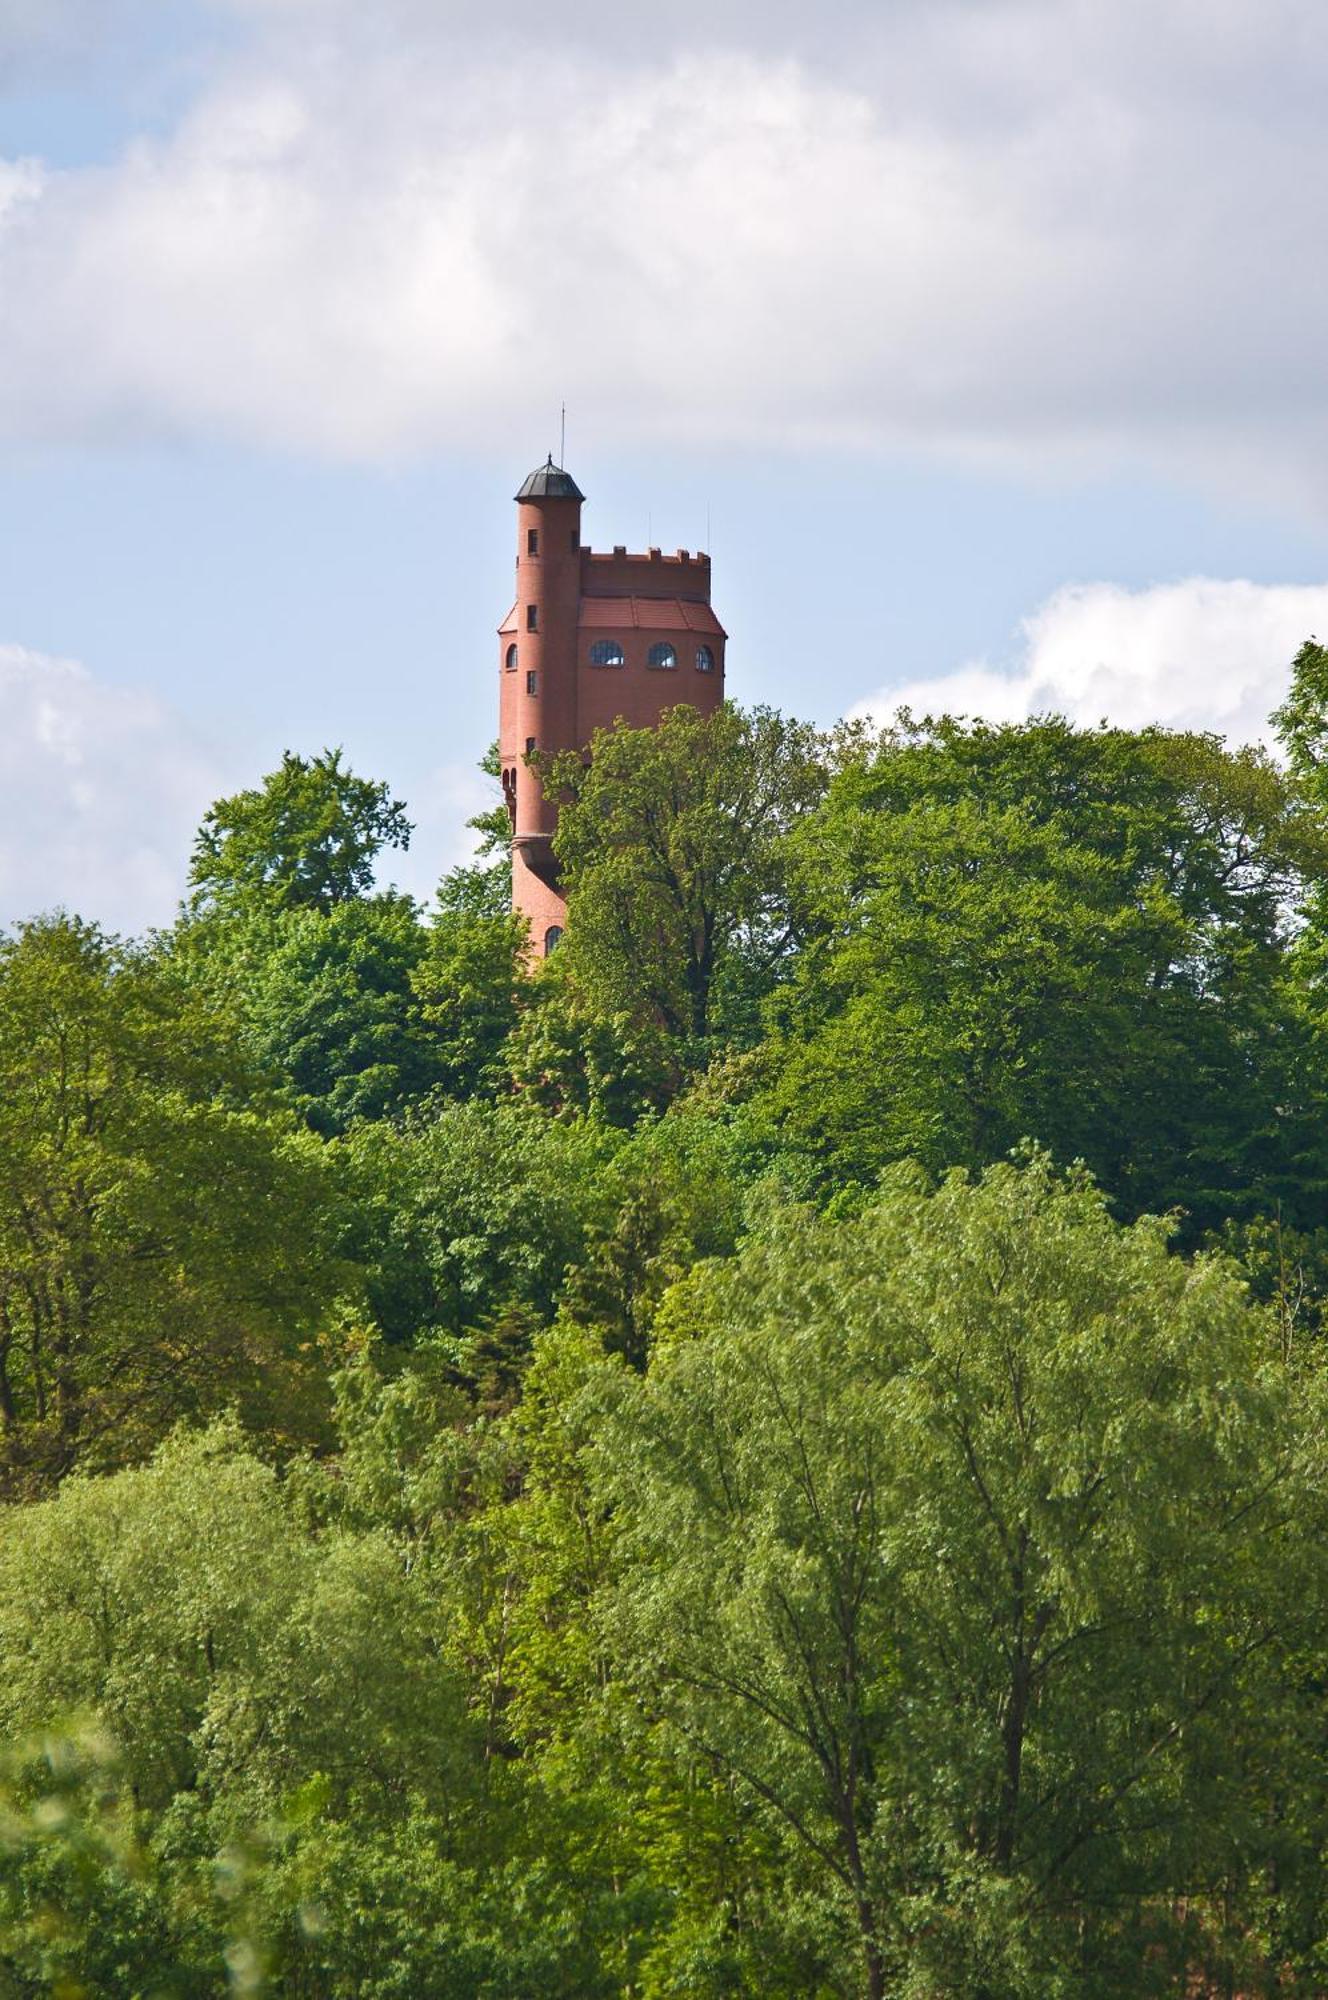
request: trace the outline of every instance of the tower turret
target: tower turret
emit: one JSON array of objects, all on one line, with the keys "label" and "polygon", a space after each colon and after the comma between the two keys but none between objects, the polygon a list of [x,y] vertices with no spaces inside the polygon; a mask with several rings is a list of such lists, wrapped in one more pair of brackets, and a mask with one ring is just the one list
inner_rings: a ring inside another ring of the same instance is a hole
[{"label": "tower turret", "polygon": [[544,798],[538,774],[526,760],[533,751],[552,753],[580,747],[576,727],[576,641],[580,591],[580,518],[584,496],[570,475],[554,465],[551,457],[527,477],[517,494],[516,602],[513,617],[502,629],[501,740],[504,786],[513,823],[514,905],[528,916],[536,949],[543,952],[550,932],[561,934],[566,908],[557,886],[557,867],[552,844],[557,806]]}]

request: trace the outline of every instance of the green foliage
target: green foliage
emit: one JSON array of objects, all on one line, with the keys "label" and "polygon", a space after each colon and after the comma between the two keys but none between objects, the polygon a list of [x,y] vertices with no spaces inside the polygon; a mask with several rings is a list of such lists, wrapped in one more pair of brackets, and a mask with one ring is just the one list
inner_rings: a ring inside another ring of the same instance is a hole
[{"label": "green foliage", "polygon": [[1321,806],[1325,801],[1325,790],[1328,779],[1328,647],[1311,638],[1302,645],[1293,663],[1291,685],[1286,697],[1271,718],[1295,776],[1303,782]]},{"label": "green foliage", "polygon": [[1320,1994],[1328,1982],[1323,1395],[1328,997],[1328,664],[1311,641],[1279,717],[1290,767],[1198,735],[940,721],[820,734],[767,713],[671,711],[657,731],[614,730],[552,767],[571,914],[564,949],[535,969],[510,906],[506,808],[478,816],[482,858],[445,878],[432,913],[371,882],[376,855],[410,833],[398,802],[324,752],[213,808],[195,848],[192,902],[170,936],[132,947],[59,917],[0,942],[0,1995],[650,2000],[996,1999],[1186,1993]]},{"label": "green foliage", "polygon": [[387,839],[405,846],[410,830],[384,788],[343,771],[336,752],[311,763],[291,756],[255,790],[218,803],[207,817],[197,843],[193,877],[198,891],[169,943],[182,976],[232,1019],[241,1044],[280,1097],[323,1137],[337,1136],[360,1122],[394,1116],[436,1091],[459,1096],[493,1088],[505,1074],[503,1050],[517,1017],[516,991],[524,933],[511,913],[507,875],[500,863],[454,870],[442,883],[433,919],[426,924],[412,899],[393,890],[370,894],[374,857]]},{"label": "green foliage", "polygon": [[751,1031],[755,1001],[777,978],[793,941],[782,859],[782,837],[825,785],[824,746],[816,733],[771,711],[724,708],[707,718],[685,705],[667,711],[657,729],[597,731],[587,763],[575,755],[553,760],[545,784],[564,796],[556,842],[569,896],[569,927],[563,950],[593,1008],[657,1025],[684,1045]]},{"label": "green foliage", "polygon": [[663,1110],[681,1088],[683,1073],[676,1047],[658,1022],[624,1011],[605,1012],[584,995],[569,954],[560,949],[530,978],[523,1008],[505,1048],[504,1059],[511,1080],[523,1100],[554,1116],[585,1115],[614,1128],[630,1128],[642,1117]]},{"label": "green foliage", "polygon": [[77,921],[59,918],[28,925],[0,948],[0,1326],[0,1480],[9,1492],[38,1490],[76,1465],[105,1466],[137,1457],[177,1416],[237,1402],[261,1428],[308,1431],[317,1392],[304,1360],[317,1318],[343,1275],[329,1255],[322,1207],[328,1182],[316,1149],[279,1119],[238,1101],[247,1079],[219,1024],[154,953],[122,946]]},{"label": "green foliage", "polygon": [[[415,1843],[433,1852],[442,1877],[457,1873],[479,1777],[459,1681],[439,1660],[433,1605],[378,1530],[307,1535],[268,1468],[247,1454],[234,1430],[223,1428],[166,1446],[151,1466],[103,1481],[69,1481],[57,1500],[8,1515],[0,1535],[0,1643],[12,1667],[0,1696],[0,1726],[21,1738],[41,1717],[83,1710],[117,1747],[87,1811],[65,1814],[58,1865],[85,1878],[82,1905],[65,1913],[61,1948],[84,1983],[103,1944],[95,1920],[110,1904],[129,1953],[156,1955],[159,1970],[193,1953],[202,1961],[194,1991],[220,1992],[227,1949],[240,1942],[257,1991],[263,1964],[289,1967],[297,1992],[307,1963],[331,1969],[327,1992],[355,1994],[356,1910],[338,1906],[328,1864],[345,1850],[339,1829],[355,1827],[367,1861]],[[52,1855],[22,1829],[9,1842],[4,1880],[13,1903],[32,1912],[50,1892]]]},{"label": "green foliage", "polygon": [[596,1176],[614,1149],[613,1135],[587,1120],[545,1121],[526,1106],[477,1102],[450,1105],[403,1128],[367,1127],[352,1135],[341,1156],[345,1183],[356,1214],[356,1233],[346,1248],[367,1267],[370,1300],[376,1319],[390,1339],[401,1341],[426,1332],[463,1335],[498,1310],[522,1305],[551,1318],[567,1268],[580,1254],[589,1218],[597,1206]]},{"label": "green foliage", "polygon": [[731,1255],[743,1234],[746,1220],[744,1166],[732,1128],[707,1111],[695,1111],[685,1100],[660,1119],[643,1123],[607,1164],[598,1181],[599,1204],[588,1225],[581,1254],[570,1269],[564,1295],[566,1312],[598,1331],[607,1349],[642,1367],[650,1350],[656,1317],[669,1288],[705,1259]]},{"label": "green foliage", "polygon": [[325,913],[346,900],[366,895],[372,886],[374,861],[385,846],[407,849],[412,831],[401,802],[391,799],[387,785],[360,778],[343,766],[339,750],[325,750],[311,760],[285,751],[280,769],[267,777],[260,788],[245,790],[215,803],[206,815],[194,846],[189,875],[196,909],[314,909]]},{"label": "green foliage", "polygon": [[415,1002],[413,980],[428,946],[411,899],[387,894],[339,903],[327,911],[304,907],[232,921],[207,920],[190,928],[180,945],[195,977],[234,1011],[245,1048],[282,1098],[321,1135],[333,1136],[357,1121],[391,1115],[433,1087],[444,1073],[438,1052]]},{"label": "green foliage", "polygon": [[439,887],[437,906],[411,977],[418,1033],[428,1042],[441,1084],[450,1096],[465,1097],[494,1089],[504,1076],[504,1051],[518,1020],[517,996],[526,926],[510,909],[510,865],[452,870]]},{"label": "green foliage", "polygon": [[854,1179],[867,1187],[891,1160],[914,1155],[937,1172],[956,1162],[979,1168],[1031,1134],[1064,1159],[1083,1158],[1130,1210],[1180,1203],[1211,1227],[1233,1208],[1283,1199],[1307,1211],[1320,1201],[1326,1175],[1312,1071],[1288,976],[1286,910],[1306,874],[1325,865],[1324,831],[1306,820],[1285,778],[1258,752],[1228,753],[1211,738],[1110,730],[1083,733],[1055,720],[1013,727],[905,724],[850,761],[792,839],[814,937],[781,1004],[769,1111],[784,1138],[806,1153],[827,1190]]},{"label": "green foliage", "polygon": [[684,1752],[713,1762],[764,1804],[813,1866],[845,1937],[857,1931],[867,1992],[965,1994],[1175,1991],[1216,1971],[1254,1850],[1282,1872],[1298,1862],[1274,1800],[1293,1791],[1318,1704],[1296,1693],[1296,1663],[1324,1616],[1319,1392],[1301,1400],[1227,1266],[1176,1260],[1156,1222],[1116,1229],[1096,1192],[1037,1163],[928,1192],[905,1174],[855,1223],[832,1225],[793,1211],[740,1260],[689,1281],[690,1340],[676,1339],[647,1379],[617,1391],[597,1443],[595,1484],[619,1525],[613,1635],[621,1670],[674,1725]]},{"label": "green foliage", "polygon": [[133,1992],[155,2000],[206,1990],[197,1964],[191,1963],[190,1940],[175,1931],[156,1871],[138,1839],[115,1745],[97,1724],[47,1729],[0,1754],[0,1989],[9,1994],[56,1994],[63,2000],[95,2000],[95,1996]]}]

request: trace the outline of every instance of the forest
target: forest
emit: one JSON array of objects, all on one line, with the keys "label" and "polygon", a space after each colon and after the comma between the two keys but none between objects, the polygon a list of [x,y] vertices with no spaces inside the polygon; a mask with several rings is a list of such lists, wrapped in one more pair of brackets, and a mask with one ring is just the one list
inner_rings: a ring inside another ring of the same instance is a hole
[{"label": "forest", "polygon": [[332,750],[298,756],[206,813],[176,922],[140,939],[107,935],[90,912],[35,915],[0,941],[0,2000],[272,1995],[295,2000],[1037,1999],[1328,1993],[1328,646],[1306,642],[1274,719],[1277,753],[1194,732],[925,717],[821,730],[765,709],[669,710],[657,731],[618,728],[547,766],[570,916],[561,947],[535,968],[509,904],[508,822],[496,786],[477,861],[445,876],[429,909],[384,884],[412,832],[403,803]]}]

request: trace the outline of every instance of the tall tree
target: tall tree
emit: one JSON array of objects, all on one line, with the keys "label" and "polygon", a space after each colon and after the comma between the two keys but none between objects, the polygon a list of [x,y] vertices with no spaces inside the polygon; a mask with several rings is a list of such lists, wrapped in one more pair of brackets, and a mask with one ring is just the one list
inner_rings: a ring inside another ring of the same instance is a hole
[{"label": "tall tree", "polygon": [[1133,1208],[1182,1203],[1208,1226],[1237,1204],[1317,1205],[1328,1171],[1314,1113],[1311,1075],[1287,975],[1291,907],[1325,854],[1323,823],[1304,813],[1288,778],[1258,751],[1227,752],[1215,739],[1157,731],[1077,730],[1055,719],[1014,727],[904,724],[849,761],[792,839],[814,938],[781,1005],[770,1108],[822,1186],[870,1181],[889,1160],[913,1154],[938,1171],[953,1163],[980,1166],[1032,1135],[1066,1159],[1081,1156]]},{"label": "tall tree", "polygon": [[568,963],[595,1009],[658,1022],[674,1039],[700,1045],[715,1035],[753,1032],[756,1001],[779,975],[794,940],[782,860],[783,837],[820,795],[826,778],[823,744],[813,730],[762,708],[748,713],[727,706],[708,718],[685,706],[666,711],[657,728],[597,731],[587,761],[569,754],[551,761],[544,783],[564,796],[555,843],[569,893]]},{"label": "tall tree", "polygon": [[1116,1227],[1096,1192],[1037,1163],[994,1168],[976,1188],[957,1175],[934,1196],[901,1171],[879,1204],[850,1224],[788,1212],[735,1265],[707,1267],[674,1299],[671,1342],[641,1382],[621,1376],[597,1435],[595,1491],[617,1524],[616,1593],[608,1624],[619,1670],[675,1729],[683,1752],[727,1773],[784,1828],[860,1951],[863,1992],[991,1996],[1208,1990],[1240,1925],[1259,1909],[1261,1872],[1306,1878],[1291,1808],[1317,1727],[1316,1699],[1297,1664],[1325,1611],[1318,1386],[1303,1391],[1278,1365],[1274,1333],[1222,1262],[1183,1263],[1156,1221]]},{"label": "tall tree", "polygon": [[344,1273],[326,1253],[325,1184],[314,1149],[283,1119],[242,1104],[251,1081],[217,1021],[156,954],[121,945],[77,921],[53,918],[0,940],[0,1102],[0,1485],[14,1493],[39,1488],[79,1465],[104,1466],[135,1458],[180,1415],[238,1402],[266,1427],[302,1426],[298,1411],[317,1392],[299,1352]]},{"label": "tall tree", "polygon": [[196,908],[228,907],[311,908],[324,912],[347,900],[370,892],[375,861],[384,847],[408,848],[412,830],[401,801],[392,799],[387,784],[361,778],[342,765],[340,748],[307,759],[287,750],[280,767],[260,784],[216,802],[206,814],[194,846],[190,874]]}]

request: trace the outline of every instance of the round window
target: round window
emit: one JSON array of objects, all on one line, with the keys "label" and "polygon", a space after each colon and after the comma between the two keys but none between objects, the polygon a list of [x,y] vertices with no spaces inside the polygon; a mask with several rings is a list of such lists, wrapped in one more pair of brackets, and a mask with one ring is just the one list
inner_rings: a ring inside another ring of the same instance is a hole
[{"label": "round window", "polygon": [[505,667],[508,672],[515,672],[518,664],[518,649],[516,643],[511,643],[507,649],[505,659]]},{"label": "round window", "polygon": [[648,653],[647,662],[650,667],[661,669],[672,669],[677,667],[677,655],[675,650],[670,644],[660,642],[651,646]]},{"label": "round window", "polygon": [[698,647],[696,654],[696,671],[704,673],[712,673],[715,668],[715,661],[713,651],[708,647],[703,645]]},{"label": "round window", "polygon": [[592,643],[590,650],[590,660],[593,665],[604,667],[622,667],[625,663],[625,654],[620,643],[613,640],[603,640]]}]

